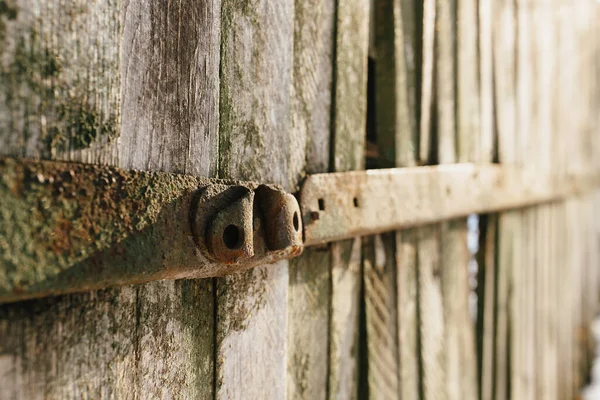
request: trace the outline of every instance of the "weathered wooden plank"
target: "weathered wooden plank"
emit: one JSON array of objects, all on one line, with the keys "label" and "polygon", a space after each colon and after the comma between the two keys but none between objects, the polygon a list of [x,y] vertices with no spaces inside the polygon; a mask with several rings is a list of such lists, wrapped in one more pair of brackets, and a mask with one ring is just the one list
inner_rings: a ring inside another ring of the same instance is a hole
[{"label": "weathered wooden plank", "polygon": [[[475,339],[468,306],[469,289],[468,266],[470,257],[467,246],[467,230],[466,219],[443,223],[440,227],[440,252],[442,294],[444,311],[443,322],[445,329],[445,394],[448,399],[473,399],[477,398],[476,379]],[[437,145],[437,160],[440,164],[455,163],[460,156],[457,141],[457,102],[456,40],[457,34],[456,27],[457,1],[438,1],[436,5],[435,78]],[[466,131],[460,139],[470,142],[477,136],[478,131]],[[461,71],[462,74],[469,71]]]},{"label": "weathered wooden plank", "polygon": [[444,307],[442,293],[440,250],[440,243],[439,239],[440,231],[437,225],[418,228],[418,286],[420,329],[422,395],[424,399],[444,399],[448,397],[446,377],[446,352],[445,341],[446,327],[444,323]]},{"label": "weathered wooden plank", "polygon": [[368,364],[368,380],[369,396],[376,398],[397,398],[399,390],[398,380],[399,376],[398,365],[397,307],[396,303],[397,297],[395,287],[396,283],[395,270],[395,246],[393,234],[389,234],[384,237],[378,235],[364,240],[363,247],[364,288],[366,323]]},{"label": "weathered wooden plank", "polygon": [[375,41],[376,63],[375,71],[376,117],[377,142],[380,159],[380,166],[414,166],[417,158],[418,138],[416,134],[415,90],[416,82],[414,72],[414,32],[404,22],[412,17],[412,4],[398,0],[377,0],[374,7],[375,19]]},{"label": "weathered wooden plank", "polygon": [[[370,2],[357,0],[337,0],[336,5],[336,17],[333,116],[332,158],[331,167],[334,171],[345,171],[364,168],[365,159],[364,153],[365,145],[367,71],[369,38]],[[359,372],[357,360],[358,352],[358,328],[361,273],[361,244],[360,237],[331,245],[332,258],[331,275],[332,287],[330,341],[329,397],[353,399],[358,397],[358,386]]]},{"label": "weathered wooden plank", "polygon": [[[335,0],[295,2],[294,21],[294,44],[291,122],[292,133],[290,139],[295,150],[291,155],[290,170],[291,179],[295,181],[305,173],[327,172],[329,168],[332,88],[333,70],[333,32]],[[290,262],[288,304],[287,399],[326,399],[328,387],[330,302],[331,298],[331,253],[326,249],[307,249],[302,256]]]},{"label": "weathered wooden plank", "polygon": [[121,31],[127,22],[120,13],[120,5],[109,2],[90,3],[84,0],[64,1],[59,5],[33,0],[3,1],[0,35],[0,140],[3,144],[0,148],[0,153],[7,155],[75,160],[116,165],[118,161],[116,139],[120,132],[120,57]]},{"label": "weathered wooden plank", "polygon": [[330,140],[333,67],[333,61],[335,0],[319,1],[314,0],[295,3],[294,18],[293,81],[291,102],[292,106],[291,127],[294,133],[290,138],[293,151],[290,158],[291,178],[295,183],[305,172],[309,174],[329,171],[330,153]]},{"label": "weathered wooden plank", "polygon": [[331,271],[332,297],[331,301],[330,346],[329,398],[357,398],[359,373],[358,364],[358,330],[360,295],[361,256],[361,239],[354,239],[331,245],[332,267]]},{"label": "weathered wooden plank", "polygon": [[290,262],[288,305],[288,357],[287,399],[327,399],[327,387],[329,356],[329,337],[328,333],[331,292],[330,270],[331,256],[327,248],[323,249],[306,249],[301,257]]},{"label": "weathered wooden plank", "polygon": [[[398,253],[402,232],[391,235],[376,236],[363,246],[365,254],[363,258],[364,268],[367,346],[369,396],[376,398],[416,398],[418,394],[417,324],[416,313],[416,253],[409,250],[411,243],[405,242],[402,250],[406,257],[401,260],[410,271],[403,271],[402,280],[396,277],[399,259]],[[404,166],[415,165],[418,141],[416,126],[416,81],[414,73],[414,38],[413,5],[408,2],[383,0],[374,2],[373,18],[375,65],[374,63],[376,136],[379,155],[378,166]],[[399,299],[406,307],[399,309]]]},{"label": "weathered wooden plank", "polygon": [[[243,3],[227,0],[222,2],[221,23],[221,58],[219,176],[223,177],[274,181],[289,190],[296,184],[290,178],[291,173],[290,158],[294,151],[291,147],[290,113],[291,109],[290,91],[292,83],[294,9],[292,1],[274,2],[259,0]],[[245,273],[216,280],[217,295],[216,338],[216,398],[286,398],[287,335],[288,260],[275,264],[255,268]]]},{"label": "weathered wooden plank", "polygon": [[[480,389],[480,398],[493,398],[496,384],[495,380],[496,360],[495,346],[497,339],[496,326],[497,276],[496,272],[498,268],[496,261],[497,243],[497,217],[492,215],[487,217],[486,231],[484,236],[486,242],[482,247],[484,251],[480,259],[479,269],[480,273],[478,299],[480,303],[478,315],[481,336]],[[494,114],[493,57],[494,43],[492,34],[494,25],[493,14],[496,10],[492,0],[481,0],[478,9],[479,57],[478,61],[480,77],[479,84],[480,93],[479,137],[477,141],[479,145],[479,156],[483,160],[492,161],[496,150],[494,146],[495,125]],[[502,135],[511,135],[511,133],[502,131]]]},{"label": "weathered wooden plank", "polygon": [[187,4],[182,2],[165,4],[138,0],[125,3],[123,13],[128,17],[122,33],[121,66],[122,83],[121,92],[121,118],[122,122],[120,144],[120,163],[121,167],[149,170],[165,170],[196,175],[212,176],[216,174],[218,143],[219,73],[221,0],[212,0]]},{"label": "weathered wooden plank", "polygon": [[[136,71],[165,71],[180,65],[184,70],[212,54],[219,54],[218,23],[213,17],[220,9],[217,3],[190,4],[170,9],[168,4],[147,7],[141,3],[61,1],[59,5],[36,1],[19,1],[15,12],[0,16],[2,73],[7,79],[0,79],[0,97],[12,105],[0,109],[0,130],[5,154],[128,166],[119,162],[134,159],[135,149],[120,145],[117,136],[129,137],[130,132],[123,132],[122,110],[136,110],[138,121],[159,121],[165,109],[185,119],[194,132],[179,131],[179,125],[165,129],[159,150],[137,167],[210,174],[216,164],[216,155],[201,153],[207,150],[194,135],[202,134],[208,144],[217,142],[217,131],[198,125],[199,121],[218,120],[217,107],[187,102],[208,88],[200,82],[215,82],[214,63],[206,69],[194,69],[196,75],[175,91],[163,81],[166,75],[159,75],[144,84],[155,87],[138,88]],[[10,398],[36,398],[165,397],[174,393],[187,398],[213,398],[214,345],[213,328],[214,293],[210,281],[150,282],[150,284],[1,306],[0,371],[11,371],[2,380],[11,384]],[[211,24],[179,25],[179,15],[206,16]],[[154,94],[153,101],[132,107],[139,100],[130,94],[138,90]],[[165,49],[168,43],[177,43],[180,36],[189,46],[182,53]],[[126,66],[120,58],[121,47],[131,49]],[[138,143],[151,141],[137,134]],[[185,115],[188,106],[194,108],[194,113]],[[188,57],[185,62],[177,58],[182,54]],[[178,140],[184,136],[195,143]],[[148,57],[156,49],[157,58]],[[155,41],[164,44],[153,49]],[[136,28],[148,34],[136,34]],[[192,79],[201,86],[191,85]]]},{"label": "weathered wooden plank", "polygon": [[434,85],[435,35],[436,11],[436,0],[425,0],[423,4],[422,45],[422,53],[420,103],[419,138],[419,162],[425,164],[430,163],[432,147],[431,139],[432,129],[432,119],[435,92]]},{"label": "weathered wooden plank", "polygon": [[495,311],[496,292],[495,287],[496,280],[497,224],[496,216],[492,215],[486,217],[485,224],[480,225],[480,245],[478,255],[478,314],[479,344],[480,369],[479,373],[480,385],[480,398],[493,398],[494,386],[494,366],[495,368],[494,348],[496,336],[494,315]]},{"label": "weathered wooden plank", "polygon": [[447,399],[477,399],[477,369],[476,346],[473,324],[469,311],[469,297],[470,293],[468,265],[470,257],[467,245],[467,235],[466,220],[455,220],[441,225],[441,275],[444,312],[446,359],[446,380]]},{"label": "weathered wooden plank", "polygon": [[[377,59],[375,65],[376,123],[377,143],[382,165],[393,165],[403,167],[414,166],[418,157],[417,89],[416,66],[416,22],[415,5],[410,1],[375,1],[375,46]],[[387,336],[397,337],[397,341],[383,349],[375,348],[374,353],[386,353],[395,348],[397,352],[395,359],[381,375],[388,378],[386,387],[392,391],[396,386],[396,398],[417,399],[419,394],[417,295],[416,246],[414,231],[396,232],[394,239],[385,235],[386,261],[392,258],[395,265],[368,275],[365,265],[365,279],[377,282],[379,290],[370,295],[376,298],[389,298],[396,295],[395,301],[389,301],[384,312],[386,319],[379,313],[367,313],[367,322],[372,321],[371,331],[383,325]],[[396,326],[390,325],[387,317],[390,312],[396,313]],[[365,286],[365,296],[367,303],[370,297],[369,286]],[[369,378],[374,372],[369,367]],[[395,372],[397,381],[392,378]],[[373,338],[369,335],[369,343]],[[389,285],[391,279],[394,285]],[[375,395],[372,389],[370,395]]]},{"label": "weathered wooden plank", "polygon": [[420,376],[419,365],[419,332],[420,328],[418,317],[417,246],[415,230],[396,232],[397,293],[398,297],[397,303],[398,311],[398,336],[400,387],[400,399],[419,399]]},{"label": "weathered wooden plank", "polygon": [[354,0],[337,0],[335,50],[334,87],[334,111],[332,153],[333,171],[344,171],[364,168],[365,159],[364,154],[365,143],[366,109],[367,71],[368,58],[370,2]]},{"label": "weathered wooden plank", "polygon": [[492,36],[493,22],[495,17],[493,14],[493,0],[479,0],[478,13],[479,52],[480,100],[480,152],[482,160],[491,161],[494,157],[494,130],[493,77],[493,41]]},{"label": "weathered wooden plank", "polygon": [[[514,318],[519,311],[518,306],[513,305],[516,293],[514,289],[519,282],[513,277],[513,271],[521,269],[518,252],[519,246],[514,242],[520,230],[520,212],[502,213],[498,218],[498,260],[496,292],[496,326],[494,370],[494,399],[503,399],[510,395],[509,385],[513,385],[511,369],[515,362],[516,351],[520,351],[514,334],[517,326]],[[511,1],[500,1],[494,0],[492,12],[495,17],[492,35],[495,106],[497,134],[497,151],[500,163],[517,164],[518,156],[516,129],[516,73],[515,69],[516,49],[516,10],[515,3]]]},{"label": "weathered wooden plank", "polygon": [[456,90],[456,113],[458,161],[462,162],[469,161],[481,161],[480,140],[479,134],[480,128],[480,106],[478,46],[478,0],[459,0],[457,6],[457,39],[456,44],[457,48],[456,57],[457,61]]},{"label": "weathered wooden plank", "polygon": [[441,164],[454,163],[457,157],[456,136],[456,96],[455,89],[456,85],[455,78],[456,74],[455,65],[455,48],[456,34],[455,23],[456,1],[436,0],[435,22],[434,75],[435,117],[437,133],[437,162]]}]

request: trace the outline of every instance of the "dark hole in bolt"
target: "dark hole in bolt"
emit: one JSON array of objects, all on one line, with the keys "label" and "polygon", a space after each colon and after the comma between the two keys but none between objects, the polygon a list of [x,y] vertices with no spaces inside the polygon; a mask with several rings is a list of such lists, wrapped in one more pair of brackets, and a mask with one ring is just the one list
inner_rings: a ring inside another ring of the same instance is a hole
[{"label": "dark hole in bolt", "polygon": [[223,241],[227,248],[232,250],[237,249],[241,246],[242,240],[242,235],[239,228],[234,225],[228,225],[223,232]]},{"label": "dark hole in bolt", "polygon": [[298,214],[296,211],[293,216],[293,225],[295,230],[298,231],[299,229],[299,221]]},{"label": "dark hole in bolt", "polygon": [[318,199],[319,209],[319,210],[324,211],[325,209],[325,204],[324,199],[320,198],[322,199]]},{"label": "dark hole in bolt", "polygon": [[359,207],[359,202],[357,197],[354,197],[353,200],[354,207],[358,207],[357,208]]}]

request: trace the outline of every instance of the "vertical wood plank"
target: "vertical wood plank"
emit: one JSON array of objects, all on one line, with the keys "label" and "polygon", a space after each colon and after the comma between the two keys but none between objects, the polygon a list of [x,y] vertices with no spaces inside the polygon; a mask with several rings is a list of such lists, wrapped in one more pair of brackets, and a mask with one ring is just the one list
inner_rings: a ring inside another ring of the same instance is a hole
[{"label": "vertical wood plank", "polygon": [[365,144],[367,71],[369,38],[370,2],[355,0],[337,0],[335,45],[334,92],[334,129],[332,146],[333,170],[338,172],[359,169],[363,169],[365,160],[364,152]]},{"label": "vertical wood plank", "polygon": [[435,49],[436,0],[425,0],[423,3],[423,26],[422,30],[423,34],[422,47],[422,64],[420,101],[419,148],[419,163],[430,163],[432,121],[434,90],[434,71]]},{"label": "vertical wood plank", "polygon": [[496,336],[494,319],[496,295],[496,261],[497,243],[496,239],[497,227],[496,217],[494,215],[486,216],[486,223],[481,226],[479,255],[478,260],[478,327],[480,331],[480,396],[482,398],[493,398],[494,386],[494,369],[495,365],[494,352],[494,347]]},{"label": "vertical wood plank", "polygon": [[287,399],[327,399],[327,387],[329,355],[329,339],[328,330],[331,295],[330,272],[331,254],[325,249],[306,249],[301,257],[290,262],[289,282],[288,319],[288,364]]},{"label": "vertical wood plank", "polygon": [[[476,377],[475,338],[468,305],[469,290],[468,267],[470,257],[467,246],[467,227],[466,220],[457,220],[445,223],[440,226],[441,234],[440,239],[441,285],[444,309],[443,323],[445,330],[444,354],[445,359],[446,395],[447,399],[473,399],[477,398]],[[435,84],[437,132],[437,151],[439,164],[452,163],[465,157],[458,152],[457,138],[463,140],[463,148],[473,147],[478,131],[466,130],[458,138],[457,131],[457,86],[457,50],[456,46],[457,28],[457,1],[438,1],[436,5],[435,74]],[[462,129],[472,128],[469,124]],[[468,89],[469,81],[463,90]]]},{"label": "vertical wood plank", "polygon": [[218,146],[219,70],[220,48],[214,44],[220,43],[220,0],[213,0],[186,5],[182,2],[163,4],[138,0],[126,3],[123,11],[129,19],[123,30],[122,67],[122,134],[120,139],[121,153],[120,166],[130,169],[161,170],[207,176],[214,176],[216,172]]},{"label": "vertical wood plank", "polygon": [[331,273],[331,290],[330,351],[329,398],[340,399],[354,399],[358,397],[358,381],[359,377],[358,364],[358,330],[360,291],[361,253],[361,243],[360,238],[348,241],[337,243],[331,245],[332,266]]},{"label": "vertical wood plank", "polygon": [[447,390],[449,399],[477,399],[477,371],[476,344],[474,332],[474,325],[469,310],[469,297],[470,293],[468,265],[470,257],[467,245],[467,229],[465,220],[456,220],[442,225],[441,232],[442,293],[444,301],[444,316],[445,332]]},{"label": "vertical wood plank", "polygon": [[[292,155],[290,122],[293,48],[294,1],[274,2],[256,0],[245,3],[227,0],[222,2],[221,23],[221,56],[219,176],[278,183],[289,191],[296,185],[291,179],[290,159]],[[287,348],[288,260],[273,264],[257,267],[243,273],[216,279],[216,347],[216,398],[238,399],[285,398],[287,391]]]},{"label": "vertical wood plank", "polygon": [[480,91],[481,95],[480,100],[480,132],[481,136],[480,141],[481,156],[483,160],[492,161],[494,154],[494,115],[493,92],[493,79],[492,56],[493,52],[492,33],[493,22],[495,17],[493,14],[492,0],[479,0],[479,26],[479,35]]},{"label": "vertical wood plank", "polygon": [[398,0],[376,0],[375,5],[375,42],[376,64],[375,70],[376,116],[377,143],[379,155],[383,160],[381,166],[414,166],[418,158],[417,151],[418,142],[415,103],[416,80],[414,69],[415,46],[414,42],[415,36],[414,29],[403,21],[413,17],[413,10],[409,2]]},{"label": "vertical wood plank", "polygon": [[[375,54],[376,134],[381,166],[414,166],[418,157],[417,93],[418,89],[416,69],[417,46],[416,39],[415,6],[411,1],[389,0],[377,0],[375,4]],[[375,305],[382,297],[387,300],[386,311],[383,315],[373,306],[370,315],[367,307],[367,330],[369,343],[372,339],[369,329],[380,335],[381,326],[385,326],[386,337],[395,336],[398,342],[386,347],[384,341],[378,341],[379,347],[369,346],[369,377],[375,373],[370,366],[378,360],[386,357],[390,349],[397,349],[396,359],[383,372],[375,371],[384,382],[390,393],[396,388],[395,398],[418,399],[420,379],[419,374],[418,343],[416,238],[413,229],[400,232],[396,232],[395,237],[384,236],[386,267],[391,259],[396,264],[379,271],[365,269],[365,281],[378,283],[365,286],[365,295],[368,307],[371,296]],[[396,313],[396,325],[390,324],[392,311]],[[372,378],[369,382],[372,387],[379,383]],[[397,384],[392,377],[393,372],[397,374]],[[378,397],[372,389],[369,394]],[[379,290],[370,290],[371,285]],[[390,296],[396,296],[393,302]]]},{"label": "vertical wood plank", "polygon": [[[138,153],[131,143],[117,139],[136,137],[139,142],[151,143],[150,131],[131,132],[131,121],[123,121],[122,116],[135,110],[137,121],[158,121],[169,112],[169,122],[162,130],[161,144],[137,168],[212,175],[218,158],[207,147],[217,142],[218,132],[207,125],[219,119],[214,94],[202,95],[215,86],[219,49],[219,1],[170,7],[167,3],[149,7],[140,3],[62,1],[56,4],[34,1],[19,1],[7,25],[2,14],[1,31],[7,41],[19,45],[2,47],[2,77],[0,81],[0,97],[12,100],[10,108],[0,108],[0,124],[10,124],[14,129],[0,129],[11,146],[1,148],[9,155],[63,159],[128,167]],[[0,345],[0,370],[10,370],[11,398],[33,398],[42,395],[52,398],[161,397],[174,393],[191,398],[213,397],[213,307],[214,295],[210,281],[163,282],[45,299],[0,307],[0,336],[5,338]],[[196,21],[209,21],[180,27],[179,15],[193,16]],[[169,73],[148,76],[142,81],[138,71],[164,71]],[[164,48],[169,42],[183,45],[175,51]],[[176,74],[182,79],[174,91],[171,85]],[[189,77],[176,68],[188,69],[197,66]],[[139,100],[135,93],[144,93],[150,97]],[[120,48],[128,49],[126,58],[121,58]]]},{"label": "vertical wood plank", "polygon": [[[440,236],[441,226],[418,227],[418,286],[421,396],[425,399],[444,399],[448,397],[446,330],[443,294]],[[449,30],[448,15],[444,15],[443,3],[435,1],[426,1],[423,5],[423,28],[421,90],[420,140],[419,144],[420,162],[426,164],[433,164],[440,158],[448,159],[454,157],[453,136],[454,117],[449,121],[443,121],[439,115],[454,105],[454,99],[447,97],[448,86],[444,86],[444,82],[439,82],[439,75],[445,76],[452,73],[447,59],[442,57],[452,55],[452,50],[443,50],[453,43],[450,37],[441,38],[442,34],[436,34],[436,25],[440,24],[442,30],[447,34]],[[436,126],[434,121],[442,124],[441,128]],[[439,144],[444,144],[443,150]]]},{"label": "vertical wood plank", "polygon": [[367,341],[368,365],[368,382],[369,396],[375,398],[398,398],[398,369],[397,328],[395,260],[393,256],[395,252],[394,236],[389,234],[384,236],[378,235],[364,240],[363,248],[364,288]]},{"label": "vertical wood plank", "polygon": [[[499,162],[507,164],[516,164],[517,160],[516,136],[515,67],[516,46],[515,5],[513,1],[494,1],[493,5],[494,25],[492,34],[494,47],[493,56],[495,106]],[[518,234],[520,220],[519,213],[515,211],[501,214],[498,221],[498,253],[496,319],[495,372],[494,395],[496,399],[503,399],[509,397],[510,374],[509,353],[516,345],[514,341],[510,342],[511,334],[510,329],[514,329],[515,325],[511,320],[512,316],[510,306],[512,300],[509,296],[516,283],[512,281],[513,264],[518,257],[514,239]],[[518,264],[513,268],[521,268]]]},{"label": "vertical wood plank", "polygon": [[457,114],[456,118],[459,161],[480,161],[480,138],[478,134],[480,127],[479,70],[478,45],[478,0],[459,0],[457,6],[457,72],[456,78],[457,102]]},{"label": "vertical wood plank", "polygon": [[[333,33],[335,1],[295,2],[294,29],[294,43],[291,128],[294,151],[291,156],[291,178],[295,181],[305,173],[327,172],[329,168],[331,112],[333,68]],[[290,261],[288,305],[288,336],[287,399],[326,399],[329,362],[329,324],[331,293],[331,255],[327,249],[306,249],[301,257]]]},{"label": "vertical wood plank", "polygon": [[420,374],[419,369],[419,330],[418,307],[417,258],[417,244],[415,230],[396,232],[396,251],[398,306],[398,324],[400,375],[400,399],[419,399]]},{"label": "vertical wood plank", "polygon": [[[370,2],[357,0],[337,0],[336,8],[335,51],[333,117],[332,164],[334,171],[344,171],[364,168],[367,74],[369,36]],[[359,238],[331,244],[332,259],[331,274],[332,292],[330,334],[330,353],[329,398],[355,399],[358,395],[358,382],[359,374],[357,362],[359,305],[361,274],[361,242]]]},{"label": "vertical wood plank", "polygon": [[[375,37],[376,59],[375,78],[377,143],[380,156],[384,159],[382,166],[415,166],[418,158],[418,148],[417,95],[419,91],[417,80],[418,49],[417,26],[415,5],[410,1],[397,1],[380,0],[375,2]],[[417,252],[415,231],[410,230],[396,232],[395,239],[387,238],[386,247],[391,249],[384,256],[395,259],[395,268],[390,268],[388,275],[366,274],[366,279],[378,280],[381,288],[394,271],[396,272],[395,292],[397,297],[395,303],[397,315],[397,327],[388,326],[389,335],[396,333],[398,340],[397,345],[398,395],[404,399],[415,399],[419,397],[420,378],[419,367],[419,345],[418,340],[419,326],[417,308]],[[379,349],[378,353],[387,352],[387,349]],[[387,292],[394,292],[388,287]]]},{"label": "vertical wood plank", "polygon": [[291,137],[292,142],[291,179],[295,182],[306,173],[328,172],[330,157],[330,139],[333,73],[333,61],[335,0],[319,1],[313,0],[295,3],[294,17],[293,80],[291,100],[292,106],[292,129],[294,133]]},{"label": "vertical wood plank", "polygon": [[419,237],[418,258],[418,274],[419,287],[418,292],[419,304],[420,326],[421,359],[422,369],[421,374],[423,399],[447,399],[445,342],[444,308],[441,287],[441,277],[439,227],[435,226],[420,227],[418,233]]},{"label": "vertical wood plank", "polygon": [[[484,281],[478,283],[483,285],[483,299],[478,299],[484,303],[480,309],[481,313],[478,317],[483,319],[482,348],[480,371],[481,380],[480,387],[482,398],[493,398],[495,383],[496,303],[497,296],[496,289],[496,250],[497,221],[496,216],[488,216],[488,231],[486,237],[485,254],[482,254],[480,269],[484,270]],[[493,72],[493,33],[494,9],[492,0],[480,0],[478,10],[480,98],[480,125],[479,140],[481,161],[491,162],[494,158],[494,138],[495,134]]]},{"label": "vertical wood plank", "polygon": [[63,1],[58,5],[32,0],[17,0],[3,3],[0,37],[0,114],[0,154],[38,158],[72,160],[117,165],[118,155],[115,139],[120,135],[120,56],[121,30],[126,23],[120,16],[120,3],[76,1]]}]

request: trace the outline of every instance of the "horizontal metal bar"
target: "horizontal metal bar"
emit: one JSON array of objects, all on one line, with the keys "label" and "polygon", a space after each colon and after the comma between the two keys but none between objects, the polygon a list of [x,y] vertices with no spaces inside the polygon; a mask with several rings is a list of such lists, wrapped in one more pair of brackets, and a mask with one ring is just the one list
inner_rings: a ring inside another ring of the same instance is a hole
[{"label": "horizontal metal bar", "polygon": [[453,164],[448,165],[362,171],[311,175],[304,182],[300,195],[304,226],[304,245],[308,246],[360,236],[374,234],[446,220],[471,214],[482,214],[523,207],[556,200],[600,186],[600,174],[567,177],[558,180],[550,175],[530,173],[518,168],[496,165]]},{"label": "horizontal metal bar", "polygon": [[[261,185],[251,182],[234,182],[174,174],[127,171],[103,166],[0,158],[0,303],[47,295],[82,291],[163,279],[196,278],[219,276],[297,255],[302,252],[301,223],[298,203],[294,197],[271,185]],[[262,219],[277,221],[279,229],[275,229]]]},{"label": "horizontal metal bar", "polygon": [[363,235],[378,233],[478,213],[485,213],[550,201],[598,187],[600,179],[599,175],[579,176],[557,181],[550,176],[529,175],[518,169],[495,165],[474,165],[466,164],[312,175],[305,180],[300,193],[300,206],[293,196],[274,186],[248,182],[227,181],[173,174],[121,170],[116,168],[81,164],[0,158],[0,303],[55,294],[75,292],[162,279],[195,278],[218,276],[300,254],[303,247]]}]

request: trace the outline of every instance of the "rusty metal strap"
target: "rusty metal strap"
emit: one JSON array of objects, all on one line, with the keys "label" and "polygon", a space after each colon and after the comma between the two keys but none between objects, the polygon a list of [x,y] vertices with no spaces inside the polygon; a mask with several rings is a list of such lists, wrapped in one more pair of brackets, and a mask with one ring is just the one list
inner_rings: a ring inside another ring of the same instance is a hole
[{"label": "rusty metal strap", "polygon": [[599,175],[574,177],[557,181],[548,176],[528,175],[519,170],[495,165],[456,165],[312,175],[305,180],[299,195],[300,200],[276,186],[249,182],[229,181],[173,174],[121,170],[116,168],[80,164],[0,158],[0,302],[166,279],[214,277],[300,255],[303,247],[357,236],[378,233],[478,213],[485,213],[550,201],[598,187]]},{"label": "rusty metal strap", "polygon": [[302,231],[299,205],[294,196],[273,185],[212,179],[172,174],[121,170],[116,168],[81,164],[0,158],[0,302],[165,279],[214,277],[296,256],[302,252]]},{"label": "rusty metal strap", "polygon": [[307,246],[416,226],[473,214],[490,213],[558,200],[573,195],[586,192],[600,186],[600,174],[585,174],[558,179],[550,175],[531,173],[519,168],[497,165],[452,164],[446,165],[310,175],[304,183],[300,194],[304,225],[304,245]]}]

